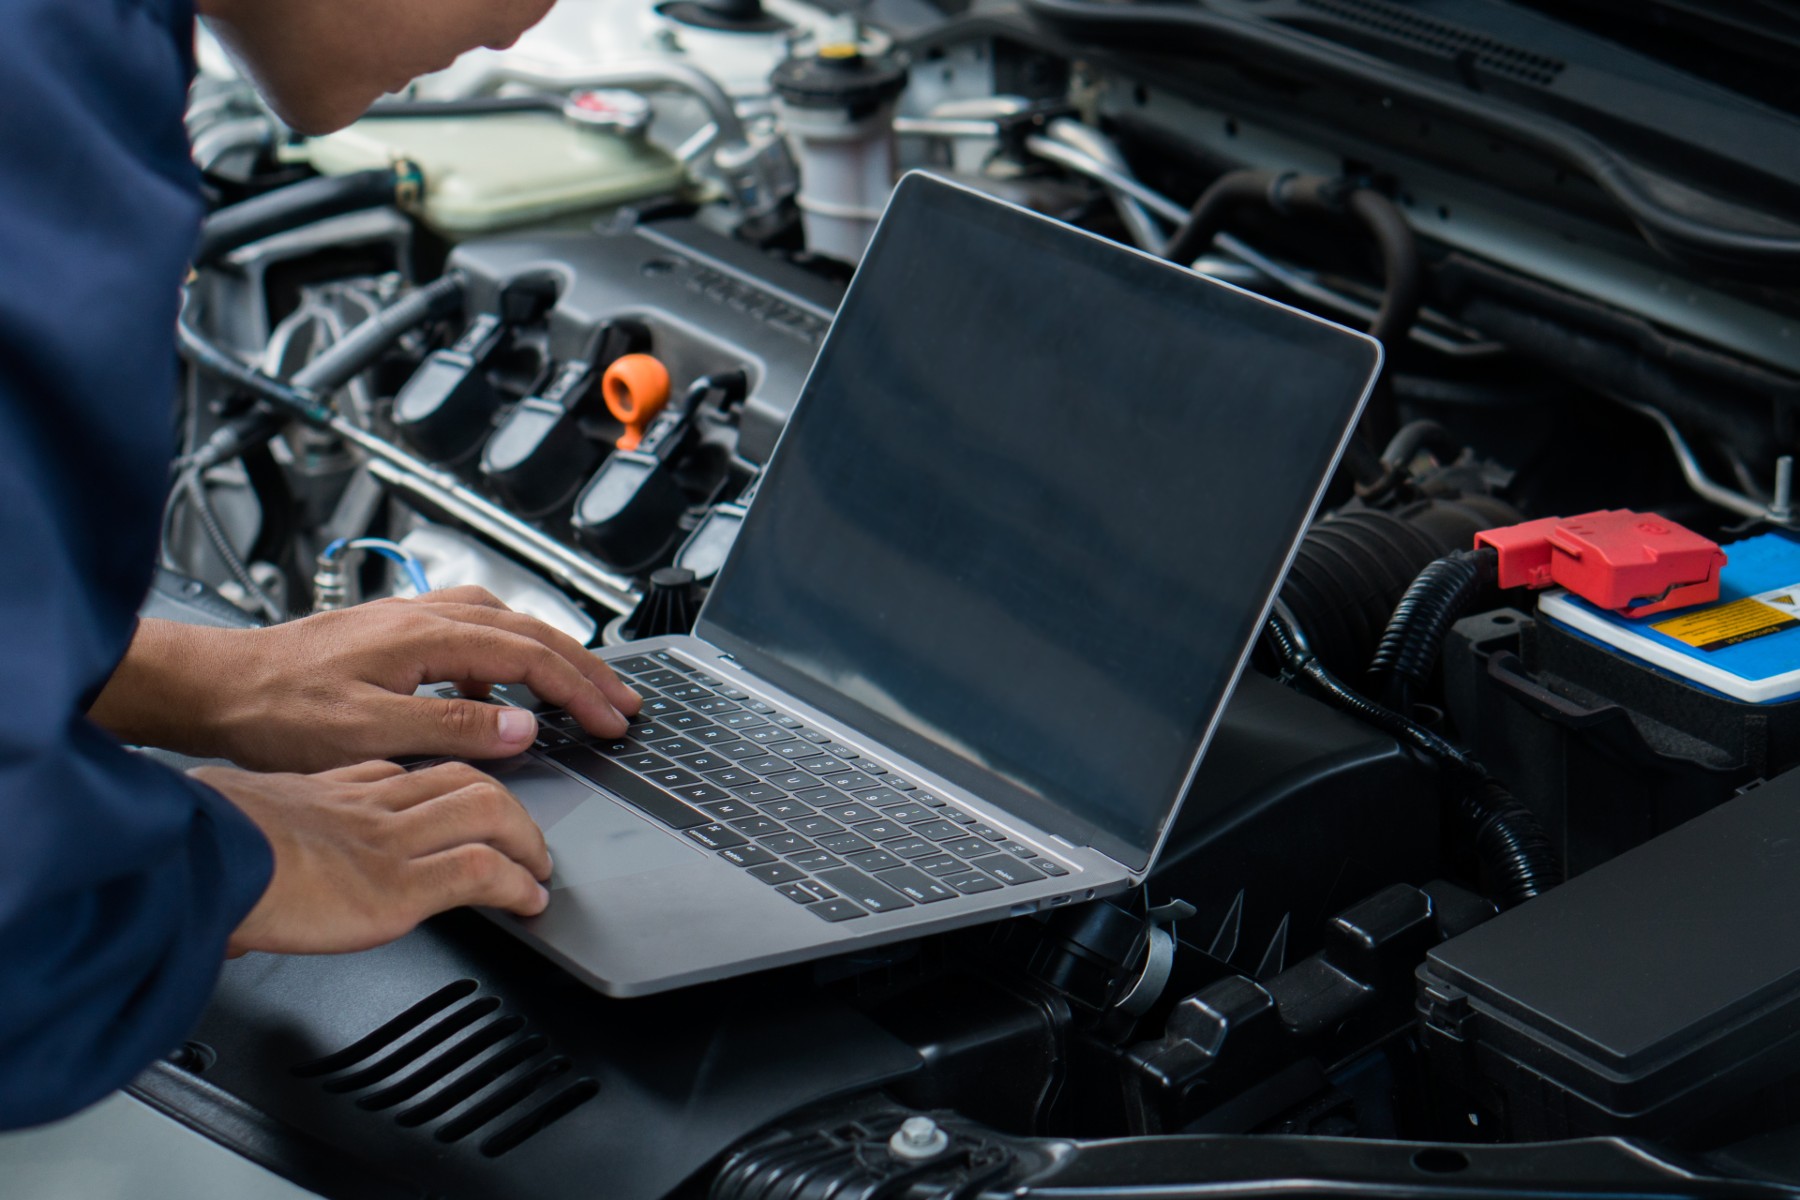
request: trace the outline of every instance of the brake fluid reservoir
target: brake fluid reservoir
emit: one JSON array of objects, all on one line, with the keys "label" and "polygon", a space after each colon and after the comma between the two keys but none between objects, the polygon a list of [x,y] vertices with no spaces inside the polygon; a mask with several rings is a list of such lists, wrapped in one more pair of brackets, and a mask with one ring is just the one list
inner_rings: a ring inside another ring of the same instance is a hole
[{"label": "brake fluid reservoir", "polygon": [[[680,191],[686,176],[676,158],[644,137],[649,106],[633,93],[595,92],[573,96],[566,113],[524,112],[448,117],[369,117],[337,133],[306,141],[302,158],[323,174],[342,174],[408,160],[420,166],[426,184],[419,216],[427,225],[454,239],[571,213],[606,208]],[[624,119],[641,111],[642,120]]]},{"label": "brake fluid reservoir", "polygon": [[895,183],[896,163],[893,121],[895,102],[907,83],[906,66],[896,54],[866,55],[851,42],[825,45],[814,55],[792,58],[779,65],[771,77],[777,112],[800,171],[799,205],[807,247],[811,252],[852,264],[859,261]]}]

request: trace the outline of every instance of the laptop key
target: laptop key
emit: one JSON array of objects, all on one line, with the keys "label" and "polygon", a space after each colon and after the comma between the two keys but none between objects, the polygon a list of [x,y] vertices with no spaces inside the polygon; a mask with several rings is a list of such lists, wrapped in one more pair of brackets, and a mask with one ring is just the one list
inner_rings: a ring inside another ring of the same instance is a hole
[{"label": "laptop key", "polygon": [[967,863],[953,855],[939,853],[926,857],[916,857],[910,861],[912,866],[934,876],[947,876],[961,874],[969,869]]},{"label": "laptop key", "polygon": [[764,865],[778,861],[774,854],[758,846],[747,845],[724,849],[718,852],[720,858],[738,867],[748,867]]},{"label": "laptop key", "polygon": [[730,761],[710,752],[704,752],[681,757],[675,764],[694,772],[703,774],[728,767]]},{"label": "laptop key", "polygon": [[813,880],[808,879],[788,884],[779,885],[776,890],[781,894],[798,903],[809,904],[823,900],[836,899],[837,893]]},{"label": "laptop key", "polygon": [[648,687],[660,689],[686,683],[686,677],[681,673],[663,668],[659,668],[644,672],[636,676],[636,681]]},{"label": "laptop key", "polygon": [[844,791],[856,792],[878,786],[875,780],[859,771],[849,771],[826,777],[828,783]]},{"label": "laptop key", "polygon": [[751,785],[757,781],[757,777],[750,773],[735,767],[728,767],[704,772],[706,778],[720,786],[728,788]]},{"label": "laptop key", "polygon": [[979,868],[1008,884],[1017,885],[1040,880],[1046,877],[1031,865],[1003,854],[995,854],[987,858],[976,859],[969,864],[972,868]]},{"label": "laptop key", "polygon": [[912,833],[937,842],[941,842],[964,837],[964,830],[951,822],[937,820],[912,826]]},{"label": "laptop key", "polygon": [[795,793],[816,787],[818,780],[804,772],[790,770],[784,773],[768,776],[765,780],[768,784]]},{"label": "laptop key", "polygon": [[835,923],[864,917],[869,914],[865,910],[842,898],[822,901],[805,906],[805,910],[829,922]]},{"label": "laptop key", "polygon": [[818,776],[826,776],[842,774],[846,771],[847,765],[834,757],[826,755],[801,760],[798,764],[803,770]]},{"label": "laptop key", "polygon": [[783,832],[774,835],[759,837],[757,842],[764,847],[784,856],[791,856],[816,850],[812,843],[799,835],[789,832]]},{"label": "laptop key", "polygon": [[744,702],[750,699],[749,694],[741,689],[733,686],[720,686],[716,689],[718,695],[736,701]]},{"label": "laptop key", "polygon": [[745,739],[765,745],[794,741],[794,735],[783,729],[765,722],[761,726],[749,729],[743,735]]},{"label": "laptop key", "polygon": [[882,872],[879,877],[881,882],[920,904],[929,904],[954,898],[958,893],[955,889],[909,866],[901,866]]},{"label": "laptop key", "polygon": [[747,803],[729,796],[724,796],[716,801],[702,804],[701,808],[720,821],[732,820],[759,815],[758,811]]},{"label": "laptop key", "polygon": [[645,743],[655,752],[671,757],[676,757],[699,752],[702,747],[682,737],[659,736],[645,736]]},{"label": "laptop key", "polygon": [[699,777],[688,771],[672,766],[646,773],[646,777],[663,787],[671,789],[700,782]]},{"label": "laptop key", "polygon": [[684,830],[685,835],[708,849],[717,850],[746,845],[748,839],[727,826],[715,822]]},{"label": "laptop key", "polygon": [[845,856],[847,860],[852,866],[865,871],[876,872],[905,865],[904,861],[880,849],[866,851],[852,853]]},{"label": "laptop key", "polygon": [[865,773],[874,776],[884,776],[888,773],[885,767],[867,760],[864,760],[858,764]]},{"label": "laptop key", "polygon": [[675,730],[685,735],[689,735],[694,731],[716,726],[710,719],[692,711],[668,715],[660,719],[659,723],[665,727]]},{"label": "laptop key", "polygon": [[980,839],[971,837],[962,837],[940,843],[940,848],[951,852],[965,859],[983,857],[993,854],[993,847]]},{"label": "laptop key", "polygon": [[796,718],[783,714],[778,714],[771,718],[774,724],[790,730],[799,730],[803,728],[801,722]]},{"label": "laptop key", "polygon": [[852,825],[862,822],[874,821],[881,815],[878,811],[858,804],[843,802],[839,802],[821,809],[824,814],[846,825]]},{"label": "laptop key", "polygon": [[746,759],[751,758],[763,757],[765,753],[762,747],[739,740],[713,743],[710,747],[712,751],[740,764]]},{"label": "laptop key", "polygon": [[841,743],[831,742],[824,745],[825,751],[848,761],[859,760],[861,756],[855,749]]},{"label": "laptop key", "polygon": [[907,828],[887,819],[880,819],[856,825],[855,830],[858,834],[878,843],[890,841],[907,837],[910,832]]},{"label": "laptop key", "polygon": [[[740,699],[747,710],[755,713],[767,715],[776,712],[774,706],[762,701],[750,697],[746,694],[742,696],[732,696],[733,699]],[[720,689],[720,694],[724,695],[728,694],[727,689]]]},{"label": "laptop key", "polygon": [[732,729],[747,729],[767,726],[768,722],[765,718],[743,710],[738,704],[732,704],[733,711],[724,712],[718,715],[717,719],[720,724]]},{"label": "laptop key", "polygon": [[970,826],[977,824],[979,819],[973,815],[956,807],[945,807],[940,810],[940,814],[943,818],[961,825]]},{"label": "laptop key", "polygon": [[734,731],[715,725],[687,729],[686,735],[702,745],[713,746],[736,740],[737,735]]},{"label": "laptop key", "polygon": [[789,883],[806,878],[806,873],[788,863],[776,862],[764,865],[750,867],[747,873],[765,883],[772,885]]},{"label": "laptop key", "polygon": [[803,739],[809,742],[821,745],[829,744],[832,740],[829,735],[809,728],[799,728],[794,731]]},{"label": "laptop key", "polygon": [[659,688],[664,696],[677,701],[685,701],[691,699],[699,699],[712,695],[710,690],[700,685],[691,683],[682,683],[675,686]]},{"label": "laptop key", "polygon": [[1008,841],[1007,835],[994,827],[984,824],[975,824],[969,827],[969,832],[988,841],[998,843]]},{"label": "laptop key", "polygon": [[674,765],[670,760],[652,752],[645,751],[620,757],[619,761],[636,771],[646,772],[668,768]]},{"label": "laptop key", "polygon": [[765,754],[758,757],[741,759],[740,765],[760,775],[772,775],[785,773],[788,769],[788,764],[786,760],[770,755]]},{"label": "laptop key", "polygon": [[788,822],[790,828],[808,837],[815,837],[842,832],[844,827],[832,819],[821,815],[793,819]]},{"label": "laptop key", "polygon": [[1033,860],[1032,865],[1048,876],[1057,877],[1067,876],[1070,872],[1068,868],[1052,860],[1041,858]]},{"label": "laptop key", "polygon": [[740,706],[734,702],[718,697],[710,697],[693,701],[690,705],[691,710],[710,716],[715,716],[740,710]]},{"label": "laptop key", "polygon": [[926,791],[902,787],[898,779],[891,777],[884,782],[898,790],[910,792],[909,798],[919,803],[935,808],[943,808],[948,803],[942,798]]},{"label": "laptop key", "polygon": [[662,669],[661,664],[652,659],[641,655],[608,661],[608,665],[616,672],[634,675],[656,671]]},{"label": "laptop key", "polygon": [[707,824],[711,819],[710,815],[687,805],[638,777],[618,763],[583,746],[572,746],[551,753],[550,757],[582,777],[602,787],[653,819],[678,830],[686,830]]},{"label": "laptop key", "polygon": [[898,791],[910,793],[916,790],[917,785],[902,776],[890,774],[884,780],[885,785]]},{"label": "laptop key", "polygon": [[789,740],[784,743],[770,745],[769,748],[772,753],[790,761],[795,761],[810,758],[819,754],[818,748],[809,743],[802,741]]},{"label": "laptop key", "polygon": [[660,695],[644,698],[639,714],[653,720],[666,715],[671,715],[687,711],[686,707],[672,699],[665,698]]},{"label": "laptop key", "polygon": [[875,848],[872,843],[854,833],[845,832],[820,836],[814,839],[820,847],[841,855],[845,855]]},{"label": "laptop key", "polygon": [[823,850],[813,848],[788,854],[787,859],[798,867],[810,871],[843,865],[843,860]]},{"label": "laptop key", "polygon": [[905,803],[883,810],[889,818],[907,825],[920,824],[937,819],[934,811],[923,806],[909,803]]},{"label": "laptop key", "polygon": [[[816,807],[849,803],[851,798],[828,787],[815,786],[803,788],[794,792],[795,797]],[[818,780],[806,776],[806,783],[816,785]]]},{"label": "laptop key", "polygon": [[883,849],[904,859],[911,859],[938,855],[938,849],[935,844],[915,836],[908,836],[897,840],[884,843]]},{"label": "laptop key", "polygon": [[757,804],[761,811],[766,815],[779,820],[786,820],[799,817],[813,815],[815,810],[809,806],[793,798],[784,796],[778,799]]},{"label": "laptop key", "polygon": [[1012,854],[1016,857],[1029,860],[1039,857],[1034,851],[1018,843],[1010,841],[1002,841],[997,844],[996,848]]},{"label": "laptop key", "polygon": [[541,726],[534,743],[537,748],[546,750],[558,748],[575,744],[575,739],[565,732],[550,726]]},{"label": "laptop key", "polygon": [[700,804],[730,799],[730,794],[708,783],[697,782],[692,784],[677,787],[672,789],[676,794],[689,803]]},{"label": "laptop key", "polygon": [[729,820],[728,824],[734,829],[750,837],[759,837],[786,832],[781,824],[760,815]]},{"label": "laptop key", "polygon": [[991,891],[1000,890],[1003,886],[993,879],[976,871],[965,874],[945,875],[941,881],[964,894],[974,894]]},{"label": "laptop key", "polygon": [[880,787],[859,793],[858,800],[886,809],[892,806],[915,803],[910,798],[890,788]]},{"label": "laptop key", "polygon": [[913,906],[913,902],[901,894],[859,871],[847,867],[831,869],[817,873],[817,878],[843,895],[875,913],[880,913]]}]

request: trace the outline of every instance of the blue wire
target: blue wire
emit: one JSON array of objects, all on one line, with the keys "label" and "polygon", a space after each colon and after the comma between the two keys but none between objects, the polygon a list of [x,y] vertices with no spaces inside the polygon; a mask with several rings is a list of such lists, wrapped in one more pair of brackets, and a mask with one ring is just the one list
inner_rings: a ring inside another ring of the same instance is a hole
[{"label": "blue wire", "polygon": [[[424,595],[431,588],[421,563],[411,555],[386,546],[362,543],[360,549],[379,554],[402,567],[418,594]],[[340,538],[328,544],[323,553],[323,558],[334,558],[346,548],[352,545],[352,539]]]}]

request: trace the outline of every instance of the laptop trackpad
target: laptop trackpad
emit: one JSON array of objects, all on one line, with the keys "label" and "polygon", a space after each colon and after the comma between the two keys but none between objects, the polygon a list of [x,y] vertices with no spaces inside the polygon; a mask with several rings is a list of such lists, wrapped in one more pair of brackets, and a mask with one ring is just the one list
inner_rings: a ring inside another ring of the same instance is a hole
[{"label": "laptop trackpad", "polygon": [[551,890],[694,863],[697,854],[670,838],[664,831],[593,789],[546,764],[527,758],[487,766],[517,797],[543,830],[556,868],[549,884]]}]

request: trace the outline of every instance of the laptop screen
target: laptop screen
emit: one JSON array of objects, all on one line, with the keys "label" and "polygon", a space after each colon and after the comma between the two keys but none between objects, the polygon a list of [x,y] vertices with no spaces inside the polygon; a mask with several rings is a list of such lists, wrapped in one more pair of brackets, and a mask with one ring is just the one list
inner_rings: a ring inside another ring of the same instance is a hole
[{"label": "laptop screen", "polygon": [[915,174],[902,181],[833,324],[736,542],[704,608],[699,634],[801,699],[851,722],[944,777],[1048,829],[1142,871],[1159,845],[1380,362],[1379,346],[1358,334],[961,188]]}]

